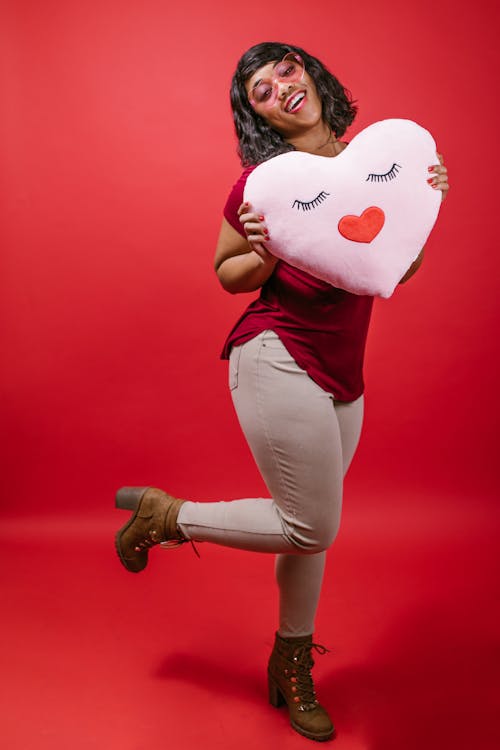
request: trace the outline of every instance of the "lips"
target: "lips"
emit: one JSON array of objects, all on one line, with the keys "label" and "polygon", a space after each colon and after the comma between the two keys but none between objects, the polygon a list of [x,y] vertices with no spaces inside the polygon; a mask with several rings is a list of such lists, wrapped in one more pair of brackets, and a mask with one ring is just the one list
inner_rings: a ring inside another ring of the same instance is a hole
[{"label": "lips", "polygon": [[287,113],[294,113],[301,109],[306,97],[306,91],[302,89],[303,90],[296,91],[287,99],[284,108]]}]

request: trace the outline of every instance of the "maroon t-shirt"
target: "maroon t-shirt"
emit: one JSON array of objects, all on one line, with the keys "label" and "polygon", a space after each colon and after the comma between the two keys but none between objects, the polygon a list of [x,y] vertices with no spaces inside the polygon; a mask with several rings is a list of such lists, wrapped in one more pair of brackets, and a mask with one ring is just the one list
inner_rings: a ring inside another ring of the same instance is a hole
[{"label": "maroon t-shirt", "polygon": [[[274,330],[296,362],[322,388],[333,395],[336,400],[347,402],[355,400],[364,392],[363,363],[366,339],[374,297],[356,295],[334,287],[280,260],[276,265],[272,275],[261,289],[260,296],[249,305],[228,336],[221,357],[227,359],[233,346],[242,344],[267,329]],[[241,235],[245,236],[237,211],[243,200],[243,192],[247,177],[254,167],[248,167],[242,174],[233,187],[224,209],[224,217]]]}]

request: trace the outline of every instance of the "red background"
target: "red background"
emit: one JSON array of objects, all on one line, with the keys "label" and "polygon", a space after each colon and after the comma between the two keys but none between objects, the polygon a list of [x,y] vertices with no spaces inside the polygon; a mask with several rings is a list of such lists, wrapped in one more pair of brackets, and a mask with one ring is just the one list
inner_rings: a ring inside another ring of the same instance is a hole
[{"label": "red background", "polygon": [[225,196],[239,173],[227,93],[235,62],[246,47],[265,38],[289,38],[323,58],[359,101],[360,113],[349,135],[385,116],[413,118],[433,132],[451,174],[453,189],[428,244],[425,266],[419,275],[388,302],[377,302],[367,355],[367,417],[362,446],[352,474],[371,482],[406,480],[451,491],[492,491],[496,486],[495,362],[498,278],[494,221],[498,174],[490,163],[495,124],[489,105],[495,98],[493,51],[496,44],[494,17],[484,12],[461,14],[454,3],[411,3],[402,11],[399,3],[360,3],[336,13],[326,2],[309,14],[304,3],[289,2],[281,15],[257,0],[246,11],[188,2],[173,10],[162,3],[107,2],[96,4],[70,2],[12,3],[2,17],[4,108],[2,119],[2,352],[4,502],[15,494],[17,511],[92,509],[108,505],[115,487],[125,482],[156,484],[199,499],[238,496],[257,482],[226,393],[226,365],[217,360],[223,339],[249,297],[232,298],[220,288],[211,266]]},{"label": "red background", "polygon": [[[2,100],[1,137],[1,282],[2,506],[5,530],[41,543],[70,521],[96,535],[109,524],[114,490],[123,484],[154,484],[177,495],[202,500],[259,495],[265,491],[238,428],[226,386],[226,366],[218,358],[225,335],[251,297],[226,295],[211,268],[224,199],[240,171],[228,100],[230,78],[240,53],[256,42],[275,39],[299,44],[322,59],[359,100],[359,115],[348,137],[376,120],[394,116],[414,119],[432,132],[448,166],[452,188],[428,245],[423,270],[389,300],[376,302],[366,358],[366,420],[362,441],[347,483],[346,512],[356,515],[367,534],[391,525],[417,536],[424,551],[429,529],[456,529],[459,540],[480,527],[465,558],[450,553],[450,571],[480,552],[497,523],[498,403],[497,121],[498,3],[359,1],[343,7],[321,0],[313,4],[290,0],[283,6],[257,0],[249,4],[188,0],[177,5],[151,0],[89,2],[12,0],[2,5],[0,27]],[[498,557],[487,558],[489,574],[495,573]],[[480,579],[484,561],[477,558],[475,570]],[[435,567],[443,561],[436,546]],[[466,579],[474,590],[475,572]],[[394,537],[388,548],[399,549]]]}]

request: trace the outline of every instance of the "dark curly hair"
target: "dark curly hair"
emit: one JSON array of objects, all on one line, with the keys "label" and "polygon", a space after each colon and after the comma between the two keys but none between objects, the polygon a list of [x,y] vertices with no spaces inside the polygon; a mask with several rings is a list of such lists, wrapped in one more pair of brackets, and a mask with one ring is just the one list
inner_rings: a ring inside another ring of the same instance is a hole
[{"label": "dark curly hair", "polygon": [[248,99],[245,83],[259,68],[272,62],[281,60],[288,52],[296,52],[302,57],[307,72],[313,80],[322,103],[324,121],[328,123],[337,138],[341,137],[354,119],[357,111],[350,92],[335,78],[319,60],[297,46],[274,42],[264,42],[254,46],[244,53],[239,61],[231,83],[230,97],[238,143],[238,152],[243,166],[255,165],[281,153],[294,150],[294,146],[284,140],[281,134],[269,126],[266,120],[255,112]]}]

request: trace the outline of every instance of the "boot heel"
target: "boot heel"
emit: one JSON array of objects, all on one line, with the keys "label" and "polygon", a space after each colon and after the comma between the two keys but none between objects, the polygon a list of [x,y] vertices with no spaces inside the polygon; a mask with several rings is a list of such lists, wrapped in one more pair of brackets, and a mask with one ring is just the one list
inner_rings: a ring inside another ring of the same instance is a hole
[{"label": "boot heel", "polygon": [[285,700],[279,688],[269,673],[268,676],[268,689],[269,703],[274,707],[278,708],[285,704]]},{"label": "boot heel", "polygon": [[123,487],[117,491],[115,501],[116,508],[128,510],[136,510],[143,495],[150,487]]}]

